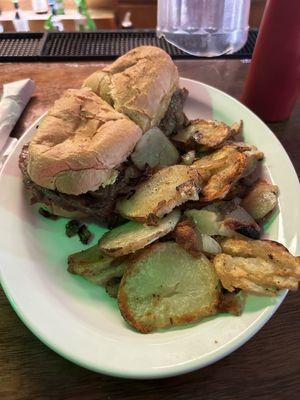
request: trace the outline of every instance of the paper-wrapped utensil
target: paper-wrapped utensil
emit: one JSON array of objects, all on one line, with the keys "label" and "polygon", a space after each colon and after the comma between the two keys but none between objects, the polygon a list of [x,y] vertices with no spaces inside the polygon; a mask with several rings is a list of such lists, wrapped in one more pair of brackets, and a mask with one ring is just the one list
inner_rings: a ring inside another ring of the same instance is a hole
[{"label": "paper-wrapped utensil", "polygon": [[31,97],[33,93],[35,86],[34,81],[30,79],[26,79],[8,83],[3,85],[3,94],[0,103],[0,156],[2,151],[7,145],[10,141],[9,136],[11,132],[23,111]]}]

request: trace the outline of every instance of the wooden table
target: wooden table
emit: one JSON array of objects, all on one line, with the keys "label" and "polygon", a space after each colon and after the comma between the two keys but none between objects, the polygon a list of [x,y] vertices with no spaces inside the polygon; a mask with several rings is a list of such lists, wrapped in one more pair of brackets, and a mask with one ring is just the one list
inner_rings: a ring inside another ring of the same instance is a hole
[{"label": "wooden table", "polygon": [[[15,314],[2,291],[0,297],[0,400],[73,399],[91,400],[96,399],[106,400],[191,399],[219,400],[252,399],[281,400],[298,398],[300,391],[300,329],[299,294],[289,294],[277,313],[261,331],[245,345],[229,356],[215,364],[198,371],[181,376],[162,380],[138,381],[113,378],[85,370],[63,359],[45,346],[25,327]],[[64,89],[80,86],[83,79],[102,64],[91,63],[43,64],[0,64],[1,83],[29,77],[35,80],[36,84],[35,94],[15,129],[14,134],[19,137],[29,125],[48,108]],[[212,85],[238,98],[241,92],[248,66],[238,60],[196,61],[177,61],[181,76],[198,80]],[[298,174],[300,174],[300,102],[299,100],[289,121],[269,125],[290,155]]]}]

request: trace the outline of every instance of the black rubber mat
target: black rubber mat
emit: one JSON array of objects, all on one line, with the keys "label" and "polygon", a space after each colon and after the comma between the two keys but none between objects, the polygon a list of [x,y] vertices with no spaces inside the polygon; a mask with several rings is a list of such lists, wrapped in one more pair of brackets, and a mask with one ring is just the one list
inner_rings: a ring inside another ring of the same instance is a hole
[{"label": "black rubber mat", "polygon": [[7,61],[18,61],[24,58],[33,59],[40,55],[43,36],[43,33],[2,33],[0,36],[0,62]]},{"label": "black rubber mat", "polygon": [[[113,59],[140,45],[152,45],[160,47],[170,54],[174,59],[183,58],[195,58],[172,45],[162,38],[157,38],[155,30],[130,30],[126,31],[122,30],[107,30],[105,31],[81,32],[60,32],[38,33],[8,33],[0,34],[0,62],[11,61],[29,61],[90,60]],[[239,59],[251,58],[255,44],[257,35],[257,30],[250,30],[247,42],[241,50],[231,55],[224,55],[217,58],[241,58]]]}]

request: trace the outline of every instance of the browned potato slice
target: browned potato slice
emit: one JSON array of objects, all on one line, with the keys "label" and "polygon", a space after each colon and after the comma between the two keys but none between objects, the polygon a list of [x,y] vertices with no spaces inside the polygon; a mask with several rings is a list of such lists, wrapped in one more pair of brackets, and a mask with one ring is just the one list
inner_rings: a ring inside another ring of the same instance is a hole
[{"label": "browned potato slice", "polygon": [[206,182],[202,191],[201,202],[207,202],[224,198],[232,187],[243,175],[247,165],[247,156],[240,152],[230,146],[225,146],[225,147],[211,154],[200,159],[193,163],[192,168],[195,168],[203,178],[204,182]]},{"label": "browned potato slice", "polygon": [[234,146],[230,145],[226,145],[220,149],[214,151],[210,154],[202,157],[193,163],[193,167],[200,171],[200,172],[203,177],[208,179],[212,174],[220,169],[224,166],[224,163],[228,163],[228,158],[233,154],[239,152]]},{"label": "browned potato slice", "polygon": [[176,227],[174,231],[174,236],[177,243],[192,255],[197,256],[201,254],[201,253],[214,254],[221,252],[221,248],[217,241],[207,234],[200,232],[194,222],[190,220],[182,220]]},{"label": "browned potato slice", "polygon": [[[225,213],[223,221],[221,222],[221,226],[220,233],[225,233],[224,237],[225,236],[232,237],[236,235],[225,234],[231,231],[237,232],[253,239],[259,239],[261,232],[261,228],[252,217],[245,209],[238,205],[233,210]],[[222,205],[220,207],[222,210]]]},{"label": "browned potato slice", "polygon": [[202,201],[209,202],[218,199],[223,199],[232,187],[235,182],[241,178],[245,169],[246,158],[245,158],[244,154],[238,153],[232,154],[232,156],[224,166],[223,169],[212,175],[208,182],[204,187],[202,193]]},{"label": "browned potato slice", "polygon": [[226,124],[222,122],[210,120],[199,119],[191,121],[190,125],[185,128],[176,134],[173,138],[174,140],[191,146],[203,151],[219,147],[223,144],[230,138],[236,135],[241,132],[242,126],[242,121],[238,124],[233,124],[231,128]]},{"label": "browned potato slice", "polygon": [[101,252],[98,245],[93,246],[86,250],[79,252],[73,254],[68,257],[68,270],[70,273],[78,275],[98,285],[102,285],[111,279],[115,277],[122,277],[124,269],[124,265],[120,265],[121,263],[109,256]]},{"label": "browned potato slice", "polygon": [[282,276],[275,263],[269,262],[259,258],[253,258],[233,257],[227,254],[221,253],[214,258],[214,266],[224,288],[230,291],[234,291],[237,288],[259,295],[276,295],[279,289],[287,289],[296,290],[298,287],[298,279],[291,276]]},{"label": "browned potato slice", "polygon": [[274,241],[268,240],[251,240],[233,239],[229,238],[222,240],[221,245],[223,252],[224,252],[233,256],[252,257],[259,257],[268,260],[273,260],[274,262],[291,264],[296,271],[299,266],[300,260],[289,253],[289,251],[281,244]]},{"label": "browned potato slice", "polygon": [[193,209],[185,211],[184,215],[190,219],[195,223],[199,233],[210,235],[218,235],[228,237],[237,237],[243,235],[256,239],[260,238],[261,228],[247,212],[234,201],[220,201],[209,205],[199,210],[195,210]]},{"label": "browned potato slice", "polygon": [[[192,221],[196,226],[199,232],[210,235],[221,235],[221,227],[222,215],[216,207],[211,208],[205,207],[200,210],[194,209],[186,210],[184,213],[185,216]],[[226,234],[222,236],[227,236]],[[231,230],[230,235],[231,237]]]},{"label": "browned potato slice", "polygon": [[164,236],[173,230],[178,222],[181,214],[179,210],[174,210],[174,211],[159,221],[156,226],[150,226],[134,221],[130,221],[120,226],[115,228],[108,232],[100,239],[99,244],[100,249],[105,253],[112,256],[117,257],[129,254],[143,248],[158,239]]},{"label": "browned potato slice", "polygon": [[261,220],[271,212],[277,205],[278,191],[278,187],[269,183],[263,179],[259,179],[253,186],[250,190],[246,197],[242,201],[242,205],[255,220]]},{"label": "browned potato slice", "polygon": [[89,276],[90,275],[95,275],[99,273],[110,266],[113,260],[113,258],[101,252],[97,244],[85,250],[72,254],[68,258],[68,271],[74,274]]},{"label": "browned potato slice", "polygon": [[198,194],[201,184],[201,178],[196,169],[183,165],[175,165],[163,169],[154,174],[145,182],[138,186],[134,195],[127,199],[123,199],[117,203],[116,211],[120,213],[124,218],[145,222],[150,225],[156,225],[159,219],[170,212],[176,207],[184,203],[189,200],[198,200]]},{"label": "browned potato slice", "polygon": [[284,288],[294,290],[298,289],[298,283],[300,279],[300,259],[291,255],[284,246],[272,241],[251,240],[229,239],[225,239],[221,243],[223,253],[217,255],[214,260],[214,266],[223,286],[229,291],[233,291],[236,287],[242,289],[248,292],[265,295],[275,295],[277,291]]},{"label": "browned potato slice", "polygon": [[159,128],[155,127],[147,131],[141,138],[137,144],[134,151],[131,155],[131,158],[136,167],[142,170],[147,166],[152,168],[157,167],[163,167],[172,165],[176,164],[179,158],[179,154],[176,148],[173,144]]},{"label": "browned potato slice", "polygon": [[239,179],[248,175],[254,171],[257,165],[257,162],[263,158],[263,153],[259,152],[255,146],[250,145],[243,143],[233,143],[228,144],[208,155],[201,158],[193,163],[192,167],[197,169],[202,177],[205,184],[199,201],[202,203],[210,202],[217,199],[223,199],[231,190]]},{"label": "browned potato slice", "polygon": [[118,294],[118,300],[120,311],[127,322],[141,332],[146,333],[159,329],[196,321],[206,316],[215,314],[219,303],[220,289],[217,277],[212,265],[204,255],[195,258],[174,242],[156,243],[145,250],[129,263],[122,279]]}]

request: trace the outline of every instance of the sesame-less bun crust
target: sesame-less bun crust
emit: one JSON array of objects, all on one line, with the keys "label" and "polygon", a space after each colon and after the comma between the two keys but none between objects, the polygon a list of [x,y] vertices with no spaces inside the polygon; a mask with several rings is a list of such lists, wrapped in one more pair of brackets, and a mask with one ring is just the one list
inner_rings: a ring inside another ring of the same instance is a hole
[{"label": "sesame-less bun crust", "polygon": [[126,115],[137,124],[139,125],[144,132],[153,126],[157,126],[167,110],[172,96],[175,91],[178,87],[179,78],[177,68],[168,54],[160,48],[151,46],[142,46],[134,49],[125,54],[110,65],[96,72],[86,79],[83,86],[91,88],[98,95],[114,107],[114,109]]},{"label": "sesame-less bun crust", "polygon": [[29,145],[29,157],[27,170],[32,181],[41,186],[64,193],[77,195],[96,190],[100,187],[114,182],[118,173],[114,168],[124,162],[135,146],[142,133],[140,128],[125,116],[117,112],[109,105],[88,88],[67,90],[49,111],[38,128]]}]

